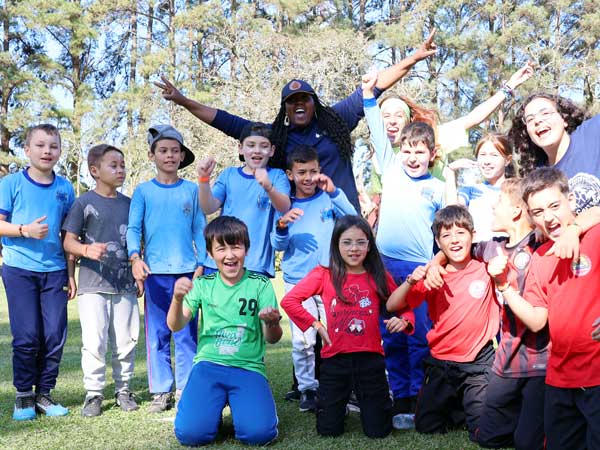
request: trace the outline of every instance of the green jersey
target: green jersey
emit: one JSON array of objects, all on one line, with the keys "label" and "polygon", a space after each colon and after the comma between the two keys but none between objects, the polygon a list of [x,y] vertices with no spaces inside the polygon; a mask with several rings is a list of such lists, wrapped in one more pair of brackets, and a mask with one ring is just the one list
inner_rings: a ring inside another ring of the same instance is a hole
[{"label": "green jersey", "polygon": [[269,306],[277,308],[276,296],[270,280],[265,276],[246,270],[241,280],[233,286],[226,285],[218,272],[194,279],[193,289],[184,297],[184,306],[188,308],[194,316],[201,310],[200,325],[197,352],[193,362],[206,361],[251,370],[266,375],[264,362],[265,344],[261,321],[258,316],[260,310]]}]

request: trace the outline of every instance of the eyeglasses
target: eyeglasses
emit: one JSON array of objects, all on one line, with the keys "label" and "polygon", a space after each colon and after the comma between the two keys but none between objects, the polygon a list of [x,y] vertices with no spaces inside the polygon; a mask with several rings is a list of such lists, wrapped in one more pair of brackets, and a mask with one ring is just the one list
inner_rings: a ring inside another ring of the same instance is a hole
[{"label": "eyeglasses", "polygon": [[522,118],[522,122],[526,125],[528,125],[532,123],[536,117],[538,117],[542,120],[546,120],[550,118],[553,114],[558,113],[558,112],[554,110],[542,109],[536,113],[530,114]]},{"label": "eyeglasses", "polygon": [[349,240],[343,240],[341,241],[340,242],[340,247],[346,250],[350,250],[354,247],[358,248],[359,250],[363,250],[367,248],[369,244],[369,240],[359,240],[355,241]]}]

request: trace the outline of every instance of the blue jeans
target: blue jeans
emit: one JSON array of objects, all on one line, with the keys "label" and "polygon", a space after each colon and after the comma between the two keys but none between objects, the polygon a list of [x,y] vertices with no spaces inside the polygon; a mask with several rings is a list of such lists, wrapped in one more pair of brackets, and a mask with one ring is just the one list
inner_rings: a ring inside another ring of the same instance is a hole
[{"label": "blue jeans", "polygon": [[247,445],[265,445],[278,436],[278,420],[274,400],[267,379],[260,373],[236,367],[222,365],[206,361],[200,361],[194,365],[187,384],[179,403],[174,425],[175,435],[181,444],[191,446],[205,445],[214,441],[218,432],[224,406],[228,403],[231,410],[236,439]]},{"label": "blue jeans", "polygon": [[[404,398],[416,396],[420,390],[424,377],[423,360],[430,355],[426,334],[431,328],[431,321],[428,315],[426,302],[413,310],[415,315],[415,332],[410,336],[403,333],[388,333],[381,319],[380,324],[389,382],[394,398]],[[382,255],[383,263],[398,285],[402,282],[413,272],[415,268],[426,263],[399,260]]]},{"label": "blue jeans", "polygon": [[51,272],[36,272],[4,265],[2,265],[2,277],[5,288],[8,305],[10,326],[13,337],[13,383],[18,392],[29,392],[35,386],[37,392],[49,393],[55,386],[67,333],[67,292],[65,288],[68,284],[67,270],[62,270]]},{"label": "blue jeans", "polygon": [[[197,316],[189,322],[187,326],[176,332],[171,332],[167,325],[166,318],[173,294],[175,281],[180,277],[185,276],[191,279],[192,274],[168,275],[149,275],[145,283],[145,319],[148,377],[150,393],[160,393],[172,391],[174,378],[177,389],[183,389],[186,383],[193,364],[193,360],[197,349],[197,339],[198,321]],[[172,370],[170,343],[172,335],[175,342],[175,378]]]}]

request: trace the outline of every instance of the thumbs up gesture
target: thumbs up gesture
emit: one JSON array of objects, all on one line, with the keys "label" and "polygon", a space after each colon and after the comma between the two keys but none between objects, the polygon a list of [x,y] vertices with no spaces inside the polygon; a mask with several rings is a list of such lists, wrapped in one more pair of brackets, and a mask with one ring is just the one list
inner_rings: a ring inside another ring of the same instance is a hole
[{"label": "thumbs up gesture", "polygon": [[43,239],[47,236],[49,229],[49,224],[43,223],[47,218],[46,214],[36,219],[28,225],[23,226],[23,230],[25,237],[30,237],[36,239]]},{"label": "thumbs up gesture", "polygon": [[497,250],[497,256],[493,257],[488,261],[487,270],[490,275],[494,280],[497,285],[502,285],[507,282],[508,274],[508,257],[502,248],[498,247]]}]

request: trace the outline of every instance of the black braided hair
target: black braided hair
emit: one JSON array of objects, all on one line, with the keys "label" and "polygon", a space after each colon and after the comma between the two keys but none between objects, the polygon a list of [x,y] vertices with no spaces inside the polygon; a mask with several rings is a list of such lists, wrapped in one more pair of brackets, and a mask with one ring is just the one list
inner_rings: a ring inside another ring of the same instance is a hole
[{"label": "black braided hair", "polygon": [[508,133],[509,140],[513,143],[515,153],[519,155],[519,176],[524,177],[537,167],[548,166],[548,157],[544,150],[533,143],[527,131],[526,125],[522,122],[525,107],[533,100],[537,98],[543,98],[549,100],[554,103],[558,112],[567,123],[566,132],[570,134],[588,117],[586,111],[571,101],[561,96],[543,93],[536,93],[528,97],[521,105],[512,121],[512,126]]},{"label": "black braided hair", "polygon": [[[343,119],[330,107],[323,104],[315,94],[313,96],[315,107],[315,114],[318,126],[322,132],[330,137],[334,142],[338,148],[338,152],[342,159],[351,161],[354,149],[351,140],[349,128]],[[286,113],[285,110],[285,103],[282,102],[279,112],[272,124],[272,133],[271,142],[275,147],[275,153],[270,159],[270,166],[283,169],[286,169],[286,151],[288,127],[284,123]]]}]

